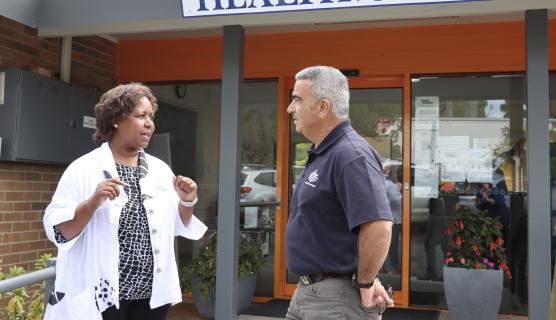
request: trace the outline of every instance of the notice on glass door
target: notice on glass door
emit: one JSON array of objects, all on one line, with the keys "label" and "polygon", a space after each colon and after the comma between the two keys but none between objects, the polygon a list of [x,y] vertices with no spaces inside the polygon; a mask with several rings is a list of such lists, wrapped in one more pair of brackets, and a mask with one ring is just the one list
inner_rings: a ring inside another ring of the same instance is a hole
[{"label": "notice on glass door", "polygon": [[432,119],[439,119],[439,96],[421,96],[415,98],[415,118],[417,119],[421,118]]},{"label": "notice on glass door", "polygon": [[441,182],[465,182],[466,177],[465,166],[465,157],[462,156],[462,149],[452,148],[446,147],[440,149],[441,173]]},{"label": "notice on glass door", "polygon": [[467,182],[488,183],[492,183],[492,163],[493,155],[491,149],[481,148],[473,148],[468,150],[467,155]]}]

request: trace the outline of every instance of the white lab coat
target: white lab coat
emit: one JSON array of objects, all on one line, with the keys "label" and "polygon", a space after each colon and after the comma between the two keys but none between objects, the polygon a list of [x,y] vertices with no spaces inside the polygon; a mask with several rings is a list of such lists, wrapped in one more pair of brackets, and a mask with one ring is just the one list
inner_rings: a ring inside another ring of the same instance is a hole
[{"label": "white lab coat", "polygon": [[[103,170],[108,171],[112,177],[118,177],[114,159],[107,142],[103,145],[73,162],[66,170],[62,176],[52,200],[45,213],[43,221],[48,238],[58,246],[58,254],[56,272],[55,291],[65,295],[53,306],[48,302],[44,319],[49,320],[72,319],[85,320],[95,320],[102,319],[101,312],[107,308],[106,301],[113,301],[118,308],[119,254],[118,227],[120,214],[124,205],[127,201],[127,196],[121,187],[119,197],[112,201],[107,200],[96,211],[84,230],[77,237],[66,243],[56,243],[53,227],[74,217],[76,207],[94,193],[98,184],[105,179]],[[148,174],[139,181],[147,214],[154,259],[154,273],[150,303],[152,309],[169,303],[174,304],[181,302],[181,292],[174,252],[174,236],[178,235],[195,240],[200,239],[208,228],[194,215],[186,227],[182,222],[178,210],[179,199],[172,185],[173,172],[164,162],[147,154]],[[100,282],[109,284],[109,292],[112,296],[112,300],[99,299]]]}]

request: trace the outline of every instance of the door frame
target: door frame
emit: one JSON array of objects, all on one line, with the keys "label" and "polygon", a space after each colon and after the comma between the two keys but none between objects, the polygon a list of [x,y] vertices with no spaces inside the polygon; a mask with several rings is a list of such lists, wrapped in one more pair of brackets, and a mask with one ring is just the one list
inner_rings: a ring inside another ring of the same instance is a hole
[{"label": "door frame", "polygon": [[[278,89],[277,149],[277,186],[276,191],[280,204],[276,211],[274,282],[274,298],[283,299],[291,299],[297,285],[286,283],[285,242],[285,235],[288,212],[289,161],[290,155],[289,145],[290,137],[290,118],[286,110],[290,100],[290,93],[293,88],[295,80],[289,77],[280,77]],[[375,88],[401,88],[403,92],[402,110],[403,136],[403,204],[402,218],[404,222],[402,228],[402,259],[401,290],[394,292],[395,307],[409,307],[409,264],[410,252],[409,248],[410,222],[410,150],[411,98],[410,94],[411,82],[411,77],[409,73],[395,75],[379,75],[371,77],[348,77],[350,89]]]}]

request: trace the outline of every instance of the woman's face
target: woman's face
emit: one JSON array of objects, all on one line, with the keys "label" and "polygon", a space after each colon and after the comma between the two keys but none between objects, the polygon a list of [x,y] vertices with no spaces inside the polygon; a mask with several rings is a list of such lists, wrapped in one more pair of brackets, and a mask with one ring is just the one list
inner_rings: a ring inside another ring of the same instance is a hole
[{"label": "woman's face", "polygon": [[116,122],[118,126],[112,139],[112,143],[120,144],[123,148],[137,150],[141,148],[146,148],[155,129],[153,107],[150,101],[145,97],[143,97],[131,112],[122,119]]}]

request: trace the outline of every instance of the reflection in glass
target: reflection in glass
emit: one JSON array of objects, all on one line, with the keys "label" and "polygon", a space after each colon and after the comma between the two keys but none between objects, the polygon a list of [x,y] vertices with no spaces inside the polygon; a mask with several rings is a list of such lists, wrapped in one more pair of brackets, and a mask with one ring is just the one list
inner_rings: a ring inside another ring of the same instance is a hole
[{"label": "reflection in glass", "polygon": [[499,75],[496,76],[428,77],[412,79],[411,213],[410,305],[445,307],[442,271],[446,252],[449,245],[446,230],[453,212],[465,206],[475,213],[483,211],[488,215],[500,217],[504,227],[504,246],[506,250],[513,279],[505,280],[501,312],[527,313],[527,270],[526,201],[526,174],[524,92],[523,76]]},{"label": "reflection in glass", "polygon": [[[241,136],[240,201],[243,206],[240,211],[240,229],[256,240],[260,245],[264,258],[263,266],[257,278],[256,296],[272,296],[274,289],[274,233],[275,205],[247,206],[249,202],[276,201],[276,151],[278,92],[278,81],[252,81],[244,84],[241,126]],[[161,106],[158,113],[172,123],[182,118],[181,114],[194,115],[179,123],[180,130],[170,129],[172,154],[176,153],[184,155],[180,165],[195,169],[185,172],[198,182],[200,198],[194,212],[209,227],[209,231],[201,241],[191,241],[178,237],[178,251],[180,268],[190,263],[198,248],[206,244],[208,236],[216,230],[218,211],[219,137],[221,100],[221,83],[187,83],[187,95],[182,98],[175,95],[174,85],[163,85],[151,86]],[[157,116],[157,133],[162,133],[166,126],[160,124]],[[187,141],[192,148],[186,148],[181,141]],[[164,115],[169,113],[163,109],[173,110],[169,116]]]},{"label": "reflection in glass", "polygon": [[554,274],[554,269],[556,258],[556,74],[551,74],[549,77],[549,104],[550,108],[549,130],[550,173],[551,199],[551,251],[552,253],[551,258],[552,274]]}]

